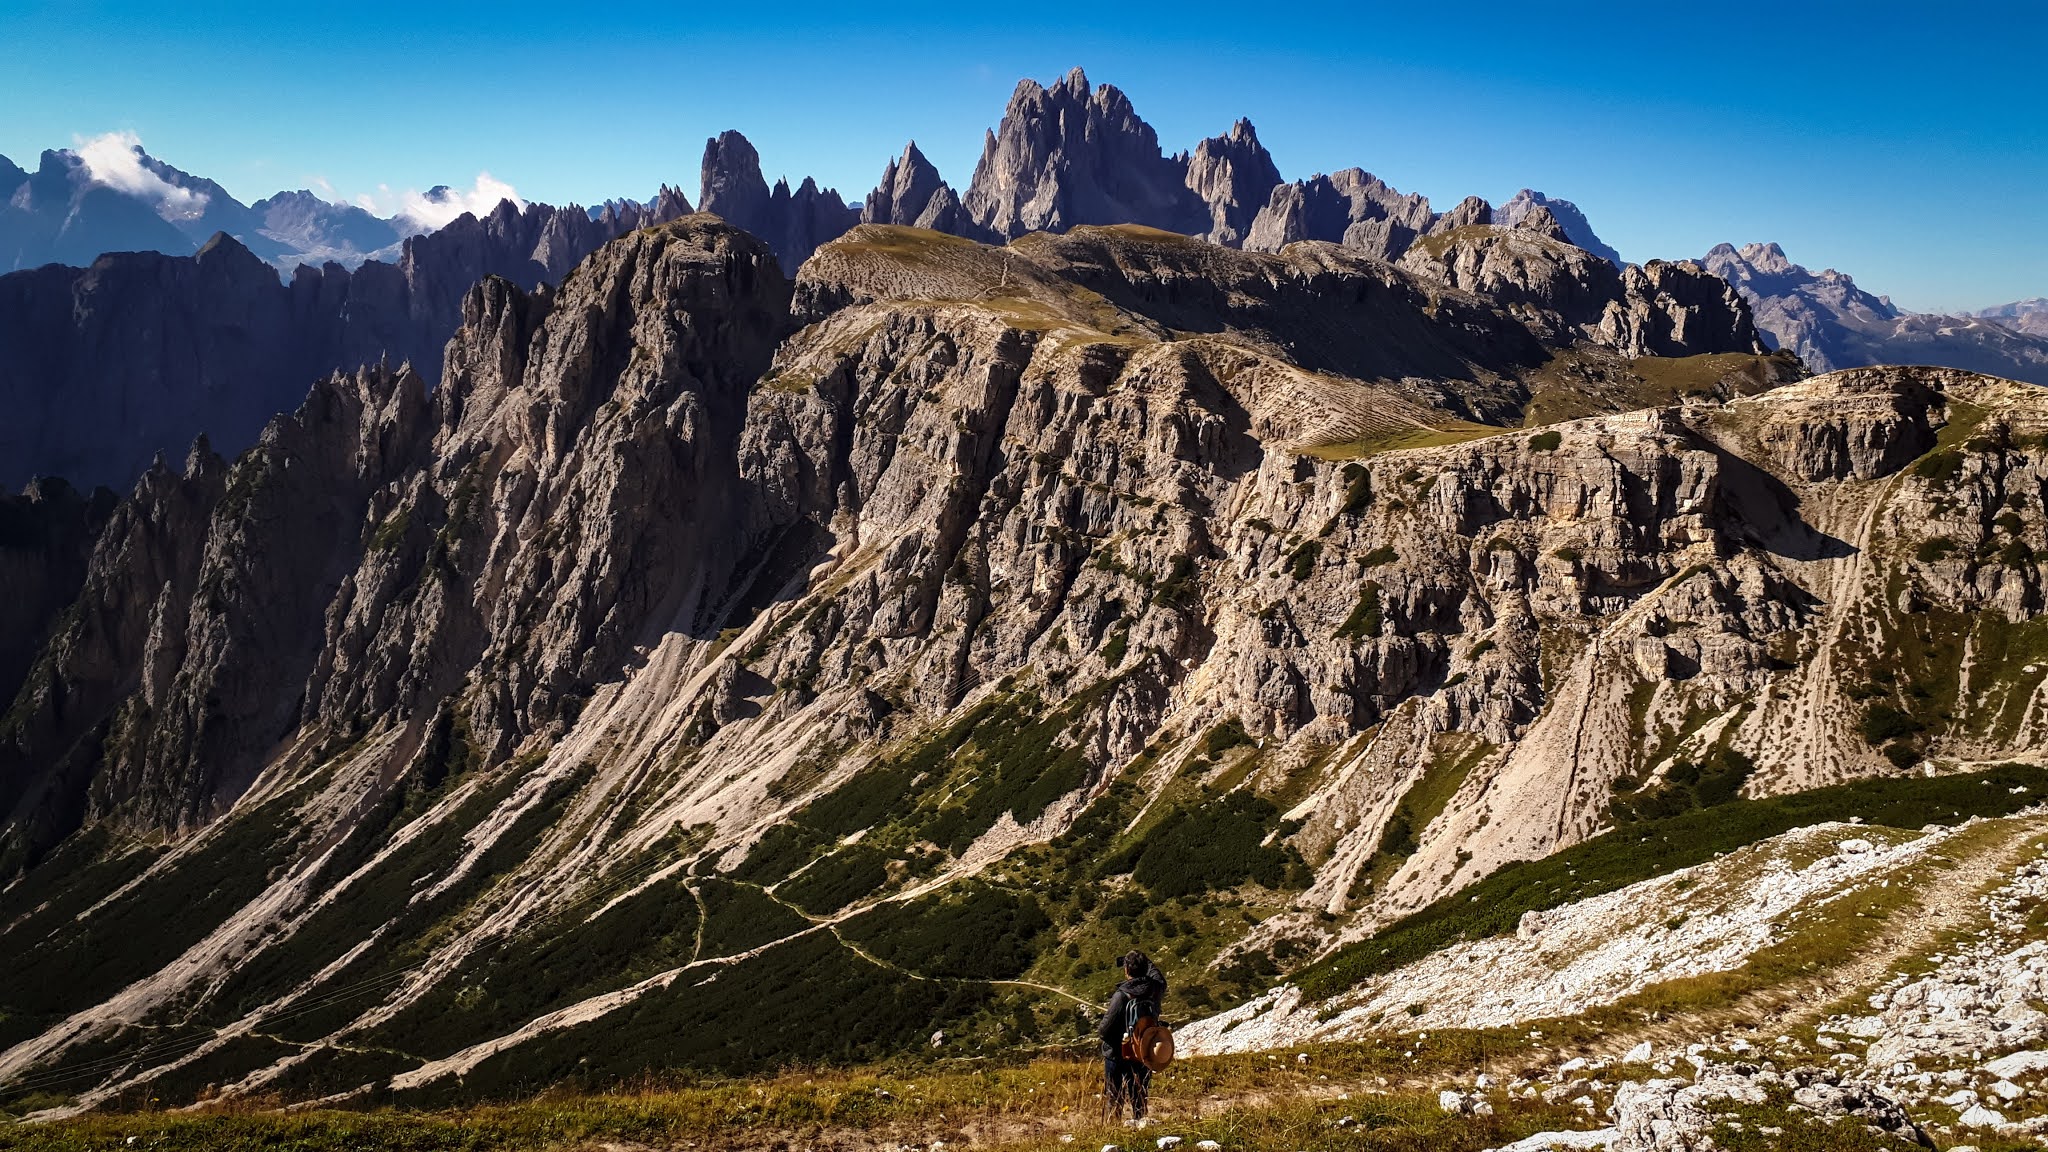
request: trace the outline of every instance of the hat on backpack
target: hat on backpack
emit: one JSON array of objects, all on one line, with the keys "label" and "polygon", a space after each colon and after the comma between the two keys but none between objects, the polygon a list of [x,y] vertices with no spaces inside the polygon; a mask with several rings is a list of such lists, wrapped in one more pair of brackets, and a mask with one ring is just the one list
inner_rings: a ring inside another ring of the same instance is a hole
[{"label": "hat on backpack", "polygon": [[1170,1028],[1162,1021],[1155,1018],[1149,1018],[1139,1022],[1139,1027],[1132,1037],[1137,1058],[1145,1067],[1154,1072],[1164,1071],[1172,1062],[1175,1050],[1174,1041]]}]

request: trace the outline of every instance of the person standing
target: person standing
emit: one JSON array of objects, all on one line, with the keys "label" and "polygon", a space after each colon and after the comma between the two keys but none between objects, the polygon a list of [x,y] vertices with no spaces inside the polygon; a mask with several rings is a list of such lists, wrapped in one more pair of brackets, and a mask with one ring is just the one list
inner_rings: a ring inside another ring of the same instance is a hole
[{"label": "person standing", "polygon": [[1128,1104],[1131,1122],[1142,1124],[1148,1111],[1151,1072],[1132,1045],[1139,1020],[1158,1020],[1167,987],[1165,974],[1143,953],[1134,949],[1121,958],[1120,965],[1125,977],[1110,996],[1099,1032],[1105,1065],[1104,1109],[1106,1119],[1121,1119]]}]

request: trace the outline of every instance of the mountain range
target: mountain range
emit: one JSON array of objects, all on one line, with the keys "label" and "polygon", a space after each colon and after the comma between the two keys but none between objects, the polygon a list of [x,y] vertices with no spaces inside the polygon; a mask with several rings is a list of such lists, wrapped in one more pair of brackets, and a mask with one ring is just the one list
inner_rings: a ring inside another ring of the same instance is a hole
[{"label": "mountain range", "polygon": [[213,181],[190,175],[144,153],[134,138],[115,135],[81,145],[77,150],[46,150],[32,173],[0,156],[0,270],[17,270],[51,264],[88,265],[105,252],[146,251],[177,255],[191,255],[217,233],[225,233],[278,269],[337,262],[352,267],[366,259],[395,257],[404,238],[431,229],[403,218],[380,219],[361,207],[333,203],[306,190],[283,192],[245,206]]},{"label": "mountain range", "polygon": [[[1844,885],[1780,873],[1864,854],[1971,899],[1997,876],[1940,872],[2039,789],[2048,741],[2048,390],[1959,367],[1879,365],[1816,374],[1800,339],[1875,353],[1916,328],[1882,301],[1759,247],[1694,260],[1617,264],[1573,205],[1534,193],[1437,209],[1358,170],[1284,183],[1248,123],[1169,156],[1120,93],[1073,75],[1020,86],[961,195],[909,144],[859,211],[813,181],[769,185],[737,132],[707,141],[695,211],[679,191],[598,210],[505,204],[404,242],[396,260],[277,271],[225,233],[188,255],[130,252],[0,276],[0,406],[26,414],[0,458],[69,465],[0,498],[0,691],[0,1106],[51,1118],[127,1101],[435,1104],[823,1062],[1004,1057],[1076,1034],[1072,999],[1138,939],[1169,965],[1190,1040],[1213,1052],[1384,1029],[1389,1012],[1446,1029],[1524,1023],[1501,989],[1587,1011],[1622,969],[1566,963],[1592,930],[1565,904],[1621,891],[1627,939],[1659,967],[1697,963],[1708,921],[1744,919],[1748,957]],[[1891,831],[1790,834],[1801,818],[1948,823],[1897,857]],[[1769,887],[1731,857],[1775,837]],[[2015,851],[2038,825],[1997,825]]]},{"label": "mountain range", "polygon": [[[0,409],[15,416],[0,437],[0,484],[55,474],[82,486],[126,486],[159,452],[177,456],[202,432],[223,452],[245,448],[267,420],[292,406],[312,376],[381,362],[410,363],[432,387],[461,292],[480,275],[503,275],[528,288],[551,282],[609,237],[691,211],[682,192],[665,186],[649,201],[613,200],[595,210],[506,203],[486,213],[457,215],[440,236],[408,216],[383,220],[301,190],[243,206],[218,186],[149,157],[132,138],[105,137],[72,151],[46,152],[33,176],[0,159],[0,189],[15,188],[0,211],[0,249],[18,267],[52,262],[76,266],[0,276]],[[1358,168],[1286,182],[1248,120],[1170,156],[1122,92],[1073,70],[1052,86],[1020,81],[963,195],[910,142],[858,208],[811,180],[766,182],[753,144],[733,130],[705,142],[696,205],[765,239],[786,271],[798,268],[817,247],[860,223],[917,226],[984,242],[1085,225],[1137,224],[1258,252],[1319,240],[1396,262],[1421,238],[1488,223],[1512,227],[1532,218],[1618,270],[1625,264],[1574,204],[1526,188],[1498,207],[1471,196],[1444,212]],[[1978,319],[1904,314],[1832,270],[1816,276],[1789,262],[1775,245],[1719,246],[1700,263],[1742,292],[1768,345],[1793,349],[1815,370],[1884,363],[1930,363],[2048,384],[2048,314],[2019,303]],[[235,249],[289,273],[281,291]]]}]

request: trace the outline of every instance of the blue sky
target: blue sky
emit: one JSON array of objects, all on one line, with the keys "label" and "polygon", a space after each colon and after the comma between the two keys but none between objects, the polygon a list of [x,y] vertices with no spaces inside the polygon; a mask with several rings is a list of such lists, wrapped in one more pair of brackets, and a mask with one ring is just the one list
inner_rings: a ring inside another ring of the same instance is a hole
[{"label": "blue sky", "polygon": [[1050,80],[1074,65],[1123,88],[1173,151],[1249,116],[1289,179],[1355,164],[1444,205],[1475,192],[1498,203],[1525,185],[1576,201],[1626,258],[1696,256],[1718,241],[1778,240],[1799,263],[1840,268],[1910,308],[1978,307],[2048,292],[2047,3],[2009,0],[1935,6],[1918,3],[1621,4],[1041,5],[523,3],[150,4],[0,0],[0,152],[29,167],[40,150],[116,129],[138,133],[151,153],[251,200],[281,188],[330,187],[341,196],[471,182],[485,169],[532,200],[593,202],[678,182],[694,198],[703,139],[735,126],[756,143],[770,177],[813,175],[857,201],[909,137],[961,188],[1018,77]]}]

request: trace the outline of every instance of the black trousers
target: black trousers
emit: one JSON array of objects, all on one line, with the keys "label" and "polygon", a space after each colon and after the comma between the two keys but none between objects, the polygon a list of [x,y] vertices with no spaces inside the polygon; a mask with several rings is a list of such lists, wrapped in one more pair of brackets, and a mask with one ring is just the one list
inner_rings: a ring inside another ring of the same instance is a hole
[{"label": "black trousers", "polygon": [[1105,1053],[1105,1084],[1104,1103],[1106,1117],[1113,1119],[1120,1117],[1128,1103],[1132,1120],[1143,1119],[1147,1113],[1151,1071],[1140,1061],[1124,1059],[1117,1053]]}]

